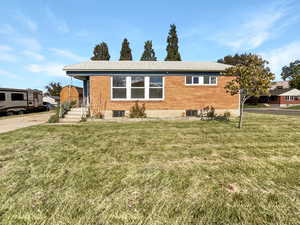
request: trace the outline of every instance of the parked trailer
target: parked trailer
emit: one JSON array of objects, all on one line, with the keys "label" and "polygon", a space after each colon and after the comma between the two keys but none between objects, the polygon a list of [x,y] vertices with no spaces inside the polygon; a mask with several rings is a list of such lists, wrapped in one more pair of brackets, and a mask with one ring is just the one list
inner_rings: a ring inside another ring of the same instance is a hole
[{"label": "parked trailer", "polygon": [[6,113],[7,115],[18,114],[22,114],[26,112],[41,111],[45,110],[45,106],[43,106],[43,92],[35,89],[18,89],[4,88],[0,88],[0,113]]}]

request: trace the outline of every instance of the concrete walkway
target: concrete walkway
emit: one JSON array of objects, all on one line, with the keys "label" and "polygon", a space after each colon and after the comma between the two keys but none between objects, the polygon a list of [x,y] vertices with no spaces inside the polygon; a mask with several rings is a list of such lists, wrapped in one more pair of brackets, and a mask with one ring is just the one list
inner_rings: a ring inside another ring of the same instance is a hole
[{"label": "concrete walkway", "polygon": [[260,113],[269,114],[286,115],[300,115],[300,110],[296,110],[280,108],[247,108],[246,107],[245,112]]},{"label": "concrete walkway", "polygon": [[0,133],[4,133],[10,131],[12,131],[18,129],[35,125],[38,125],[47,122],[50,116],[54,114],[53,112],[47,112],[43,113],[39,113],[27,114],[20,116],[10,118],[10,117],[5,118],[1,117],[0,122]]}]

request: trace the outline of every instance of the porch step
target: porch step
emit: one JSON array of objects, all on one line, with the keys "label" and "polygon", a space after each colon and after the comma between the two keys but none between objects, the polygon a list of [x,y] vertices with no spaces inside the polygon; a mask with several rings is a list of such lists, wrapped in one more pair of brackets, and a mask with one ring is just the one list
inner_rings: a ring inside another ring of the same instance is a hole
[{"label": "porch step", "polygon": [[61,123],[76,123],[80,122],[80,118],[78,121],[78,119],[68,118],[62,118],[58,121]]},{"label": "porch step", "polygon": [[71,108],[71,110],[64,115],[64,118],[61,118],[60,121],[62,123],[69,123],[80,122],[81,118],[82,118],[82,114],[85,112],[87,112],[87,109],[85,108]]}]

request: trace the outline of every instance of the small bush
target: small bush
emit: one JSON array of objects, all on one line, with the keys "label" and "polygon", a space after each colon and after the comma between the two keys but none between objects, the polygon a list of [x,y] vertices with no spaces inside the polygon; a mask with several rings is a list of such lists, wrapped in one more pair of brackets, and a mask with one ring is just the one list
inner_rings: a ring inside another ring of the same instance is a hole
[{"label": "small bush", "polygon": [[138,102],[135,102],[134,107],[133,105],[130,109],[129,116],[131,118],[146,118],[145,108],[145,104],[142,104],[142,106],[139,106]]},{"label": "small bush", "polygon": [[227,120],[229,120],[231,116],[231,113],[229,112],[224,112],[224,113],[223,117]]},{"label": "small bush", "polygon": [[104,119],[104,114],[100,112],[98,112],[94,114],[93,117],[97,119]]},{"label": "small bush", "polygon": [[76,100],[72,100],[69,105],[71,109],[72,108],[73,108],[77,106],[77,101]]},{"label": "small bush", "polygon": [[58,123],[59,122],[59,118],[58,114],[54,114],[56,115],[52,115],[48,120],[48,123]]},{"label": "small bush", "polygon": [[87,117],[81,117],[80,123],[81,122],[86,122],[87,121]]}]

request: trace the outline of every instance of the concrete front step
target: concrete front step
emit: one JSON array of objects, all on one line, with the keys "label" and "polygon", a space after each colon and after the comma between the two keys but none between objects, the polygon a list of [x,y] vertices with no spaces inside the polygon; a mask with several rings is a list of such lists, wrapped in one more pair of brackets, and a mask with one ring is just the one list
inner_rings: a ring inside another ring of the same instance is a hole
[{"label": "concrete front step", "polygon": [[82,118],[80,114],[80,116],[76,115],[71,115],[67,114],[63,117],[65,118],[76,119],[80,120]]},{"label": "concrete front step", "polygon": [[85,108],[71,108],[71,110],[69,111],[74,112],[83,112],[88,110]]}]

